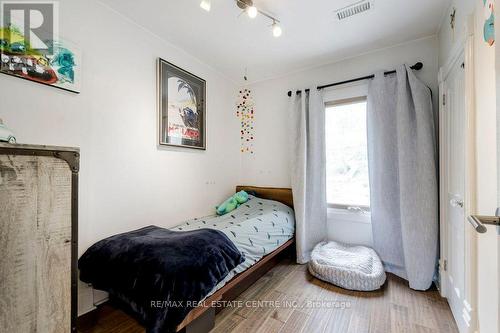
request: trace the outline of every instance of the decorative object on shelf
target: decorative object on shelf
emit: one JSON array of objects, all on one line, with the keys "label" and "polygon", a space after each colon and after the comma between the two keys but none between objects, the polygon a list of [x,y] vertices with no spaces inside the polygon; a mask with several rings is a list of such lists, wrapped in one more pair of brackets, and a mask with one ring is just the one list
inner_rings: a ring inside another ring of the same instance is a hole
[{"label": "decorative object on shelf", "polygon": [[80,51],[75,47],[69,46],[68,42],[58,41],[52,40],[44,42],[50,46],[51,52],[44,54],[32,48],[20,29],[12,25],[7,27],[0,27],[0,72],[6,74],[69,91],[79,93],[80,89],[81,65],[81,60]]},{"label": "decorative object on shelf", "polygon": [[[282,34],[282,29],[280,25],[280,21],[272,15],[258,8],[254,5],[253,0],[235,0],[237,6],[241,9],[247,14],[249,18],[254,19],[260,14],[268,18],[273,22],[271,26],[272,28],[272,32],[274,37],[280,37]],[[201,8],[208,12],[211,10],[211,0],[202,0],[200,4]]]},{"label": "decorative object on shelf", "polygon": [[0,142],[9,142],[7,143],[15,144],[16,142],[16,138],[13,132],[7,127],[3,124],[3,121],[0,117]]},{"label": "decorative object on shelf", "polygon": [[239,91],[237,104],[236,109],[236,116],[240,119],[241,123],[240,137],[241,139],[241,152],[253,154],[254,153],[253,149],[254,133],[254,122],[255,104],[253,98],[252,93],[250,89],[243,89]]},{"label": "decorative object on shelf", "polygon": [[159,102],[159,145],[185,147],[206,150],[206,81],[160,58],[158,62],[158,78],[159,82],[158,86],[159,90],[158,94]]},{"label": "decorative object on shelf", "polygon": [[489,46],[493,46],[493,45],[495,41],[495,26],[494,28],[495,21],[494,4],[494,0],[483,0],[485,20],[484,25],[484,40]]}]

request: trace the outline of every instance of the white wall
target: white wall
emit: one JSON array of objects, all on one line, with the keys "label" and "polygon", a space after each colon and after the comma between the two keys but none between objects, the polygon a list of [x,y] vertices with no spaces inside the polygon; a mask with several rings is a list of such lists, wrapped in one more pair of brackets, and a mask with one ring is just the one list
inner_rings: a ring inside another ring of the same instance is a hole
[{"label": "white wall", "polygon": [[[451,0],[450,9],[447,11],[441,24],[440,30],[438,35],[439,39],[439,62],[442,66],[451,55],[454,54],[459,46],[464,43],[464,37],[466,33],[466,24],[468,16],[473,12],[477,2],[482,2],[482,0]],[[450,23],[450,15],[452,11],[452,7],[456,9],[455,24],[454,32],[451,28]]]},{"label": "white wall", "polygon": [[[289,156],[289,147],[288,112],[287,108],[289,99],[287,95],[288,90],[300,89],[340,81],[370,74],[377,71],[390,70],[403,63],[413,64],[419,61],[424,62],[424,69],[415,73],[432,89],[434,98],[438,96],[437,80],[438,66],[438,45],[437,38],[432,37],[373,52],[328,65],[294,73],[284,77],[252,84],[249,88],[253,91],[256,105],[254,155],[242,154],[242,170],[240,182],[247,184],[290,187]],[[371,245],[371,225],[366,220],[355,222],[332,218],[329,224],[329,238],[341,241]]]},{"label": "white wall", "polygon": [[[497,180],[499,169],[497,162],[497,148],[496,144],[497,126],[497,100],[500,96],[496,93],[499,82],[495,81],[497,75],[495,61],[495,46],[491,47],[484,42],[483,35],[483,27],[485,18],[482,0],[477,0],[475,16],[475,46],[476,106],[477,192],[477,212],[481,215],[495,215],[498,197]],[[478,309],[479,329],[480,333],[500,332],[499,303],[500,299],[499,295],[500,281],[498,262],[498,235],[495,227],[488,227],[488,232],[478,236]]]},{"label": "white wall", "polygon": [[[488,46],[483,39],[484,10],[483,5],[483,0],[453,0],[449,13],[453,7],[457,10],[457,18],[455,32],[453,32],[449,24],[448,14],[446,15],[439,34],[440,48],[440,66],[444,65],[456,54],[464,40],[468,15],[474,15],[474,36],[475,42],[474,49],[476,128],[476,148],[477,214],[482,215],[494,215],[498,199],[497,184],[498,172],[500,168],[497,164],[497,147],[496,143],[497,127],[497,101],[500,96],[497,92],[500,81],[495,79],[500,73],[499,69],[495,69],[495,54],[496,48]],[[478,272],[477,279],[479,332],[483,333],[498,332],[500,328],[499,319],[499,271],[498,236],[494,227],[489,227],[487,234],[477,235],[477,262]],[[497,38],[500,33],[497,24]]]},{"label": "white wall", "polygon": [[[497,148],[496,144],[497,124],[496,120],[497,114],[497,100],[500,96],[496,93],[497,85],[496,79],[495,64],[495,47],[490,47],[484,42],[483,35],[484,15],[482,0],[477,0],[475,16],[475,54],[476,132],[477,186],[477,213],[481,215],[495,215],[498,200],[497,183],[499,168],[497,164]],[[488,233],[478,235],[478,259],[477,263],[478,271],[478,308],[479,332],[483,333],[500,332],[500,324],[498,315],[499,307],[499,290],[500,284],[498,268],[498,235],[495,227],[488,227]]]},{"label": "white wall", "polygon": [[[66,0],[60,2],[60,34],[83,50],[83,82],[81,94],[77,95],[5,75],[0,75],[0,118],[15,131],[21,143],[75,146],[81,147],[79,255],[96,241],[110,235],[148,225],[173,226],[186,219],[213,213],[214,206],[232,192],[239,179],[240,162],[239,145],[239,124],[233,109],[237,86],[192,56],[160,39],[94,0]],[[185,149],[157,149],[156,72],[156,57],[161,57],[205,79],[207,84],[207,152]],[[80,293],[80,313],[91,307],[89,292],[84,289]]]}]

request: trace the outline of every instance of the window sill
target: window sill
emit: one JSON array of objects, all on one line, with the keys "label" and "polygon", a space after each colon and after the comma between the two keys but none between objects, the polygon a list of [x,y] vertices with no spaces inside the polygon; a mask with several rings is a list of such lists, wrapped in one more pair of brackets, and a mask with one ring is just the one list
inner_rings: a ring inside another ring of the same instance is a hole
[{"label": "window sill", "polygon": [[371,224],[371,213],[365,213],[353,212],[343,209],[332,208],[328,208],[327,213],[328,220],[334,223],[347,222],[352,223],[356,223]]}]

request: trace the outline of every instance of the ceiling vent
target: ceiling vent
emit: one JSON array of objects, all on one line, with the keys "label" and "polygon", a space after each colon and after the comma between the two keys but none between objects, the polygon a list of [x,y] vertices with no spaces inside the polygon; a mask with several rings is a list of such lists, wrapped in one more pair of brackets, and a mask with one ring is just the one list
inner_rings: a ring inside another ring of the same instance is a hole
[{"label": "ceiling vent", "polygon": [[343,20],[355,15],[365,12],[373,8],[373,2],[371,1],[363,0],[342,8],[335,11],[336,17],[337,15],[338,20]]}]

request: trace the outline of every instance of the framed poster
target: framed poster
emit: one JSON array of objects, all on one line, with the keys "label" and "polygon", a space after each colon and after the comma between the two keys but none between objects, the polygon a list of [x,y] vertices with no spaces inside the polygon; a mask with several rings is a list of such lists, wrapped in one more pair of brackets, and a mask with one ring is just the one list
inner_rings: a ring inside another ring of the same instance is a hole
[{"label": "framed poster", "polygon": [[205,131],[206,123],[206,81],[160,58],[158,61],[158,78],[159,82],[158,86],[159,90],[158,94],[159,102],[159,145],[183,147],[206,150],[206,135]]}]

